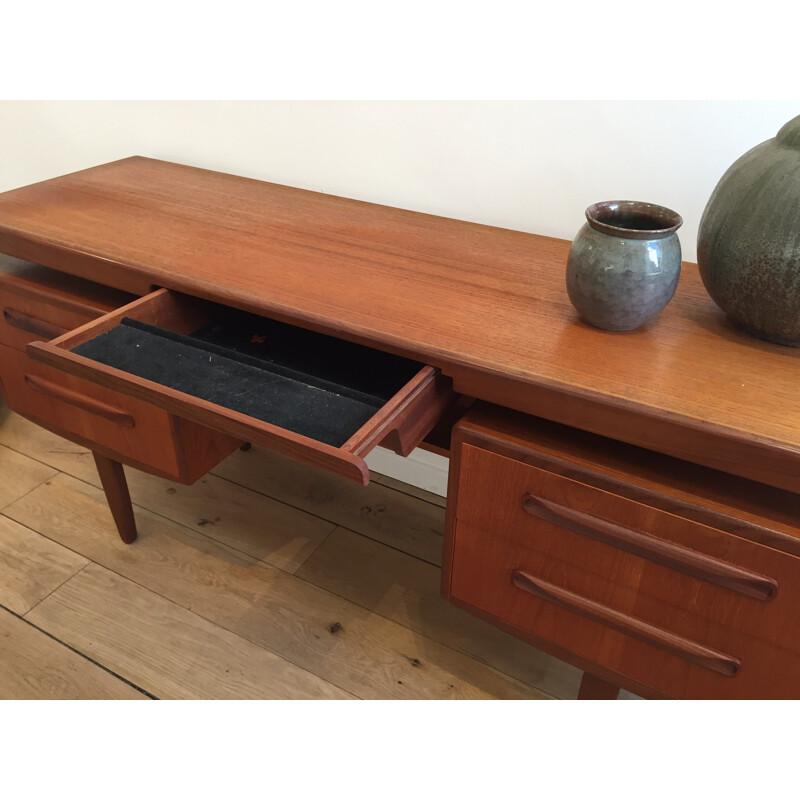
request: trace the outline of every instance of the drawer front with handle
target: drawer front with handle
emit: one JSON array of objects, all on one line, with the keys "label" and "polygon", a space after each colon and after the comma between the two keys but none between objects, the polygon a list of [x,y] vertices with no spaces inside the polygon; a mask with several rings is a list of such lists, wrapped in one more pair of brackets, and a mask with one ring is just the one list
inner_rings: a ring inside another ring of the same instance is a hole
[{"label": "drawer front with handle", "polygon": [[537,641],[542,640],[664,694],[679,697],[800,697],[800,638],[796,635],[800,604],[800,559],[637,501],[470,444],[462,444],[454,521],[449,594],[453,599],[495,617]]},{"label": "drawer front with handle", "polygon": [[59,303],[45,294],[35,295],[28,289],[23,290],[3,282],[0,274],[0,344],[23,351],[28,343],[35,340],[50,340],[103,314],[103,309],[82,308],[73,303],[68,308],[63,302]]},{"label": "drawer front with handle", "polygon": [[50,340],[132,301],[134,296],[85,280],[51,270],[41,266],[0,254],[0,344],[24,351],[28,342],[36,340]]},{"label": "drawer front with handle", "polygon": [[35,362],[19,351],[0,344],[0,374],[9,407],[56,431],[74,435],[89,447],[93,443],[131,463],[151,468],[163,475],[178,478],[183,474],[174,442],[173,426],[168,414],[162,410]]}]

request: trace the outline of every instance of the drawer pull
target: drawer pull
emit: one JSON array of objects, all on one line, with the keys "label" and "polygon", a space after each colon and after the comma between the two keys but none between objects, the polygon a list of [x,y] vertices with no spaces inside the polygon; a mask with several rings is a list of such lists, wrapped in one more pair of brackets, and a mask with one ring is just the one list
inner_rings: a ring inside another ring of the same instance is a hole
[{"label": "drawer pull", "polygon": [[661,649],[702,667],[728,677],[737,675],[741,666],[740,661],[735,658],[611,608],[532,576],[520,570],[512,572],[512,584],[522,590],[586,618]]},{"label": "drawer pull", "polygon": [[714,583],[741,594],[765,601],[773,600],[779,588],[775,580],[657,537],[568,507],[553,501],[526,494],[523,500],[523,508],[529,514],[660,564],[708,582]]},{"label": "drawer pull", "polygon": [[94,414],[105,418],[126,427],[135,428],[135,420],[129,413],[48,381],[32,375],[25,374],[24,379],[27,385],[34,390]]},{"label": "drawer pull", "polygon": [[67,329],[8,308],[3,308],[3,317],[9,325],[18,329],[48,340],[54,339],[67,333]]}]

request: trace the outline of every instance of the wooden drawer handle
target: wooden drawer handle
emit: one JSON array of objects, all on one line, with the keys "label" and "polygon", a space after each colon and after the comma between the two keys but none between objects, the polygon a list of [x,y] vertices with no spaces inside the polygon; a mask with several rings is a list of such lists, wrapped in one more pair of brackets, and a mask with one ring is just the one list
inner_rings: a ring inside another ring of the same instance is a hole
[{"label": "wooden drawer handle", "polygon": [[553,501],[527,494],[523,499],[523,508],[529,514],[660,564],[708,582],[714,583],[744,595],[764,601],[771,601],[777,595],[778,585],[775,580],[674,543],[663,540],[650,534],[590,515]]},{"label": "wooden drawer handle", "polygon": [[68,332],[66,329],[51,323],[35,318],[23,313],[7,308],[3,308],[3,316],[6,322],[11,326],[34,335],[48,340],[56,338],[63,335]]},{"label": "wooden drawer handle", "polygon": [[736,676],[741,667],[740,661],[735,658],[611,608],[532,576],[520,570],[512,572],[512,583],[518,588],[579,615],[678,656],[690,662],[728,677]]},{"label": "wooden drawer handle", "polygon": [[132,415],[125,411],[106,404],[36,376],[25,374],[24,379],[27,385],[34,390],[94,414],[105,418],[123,426],[131,428],[135,427],[135,420]]}]

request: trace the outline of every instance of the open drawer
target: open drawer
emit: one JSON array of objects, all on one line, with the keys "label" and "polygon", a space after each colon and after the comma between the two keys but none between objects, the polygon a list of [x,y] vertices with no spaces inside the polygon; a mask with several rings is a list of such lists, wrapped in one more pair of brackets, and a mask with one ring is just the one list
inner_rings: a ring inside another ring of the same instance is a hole
[{"label": "open drawer", "polygon": [[436,369],[411,360],[160,288],[152,293],[49,342],[29,343],[28,355],[59,370],[138,399],[189,420],[367,484],[369,473],[363,458],[380,442],[407,456],[429,432],[453,398],[451,383]]}]

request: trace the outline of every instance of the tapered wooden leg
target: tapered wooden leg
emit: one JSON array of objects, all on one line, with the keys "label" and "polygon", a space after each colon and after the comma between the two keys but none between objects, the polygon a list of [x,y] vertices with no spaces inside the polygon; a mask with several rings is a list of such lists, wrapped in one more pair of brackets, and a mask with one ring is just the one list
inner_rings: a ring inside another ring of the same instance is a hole
[{"label": "tapered wooden leg", "polygon": [[584,672],[578,695],[578,700],[613,700],[617,699],[620,688],[589,673]]},{"label": "tapered wooden leg", "polygon": [[135,541],[137,537],[136,525],[128,488],[122,465],[118,462],[94,452],[93,455],[101,482],[115,523],[122,541],[129,544]]}]

